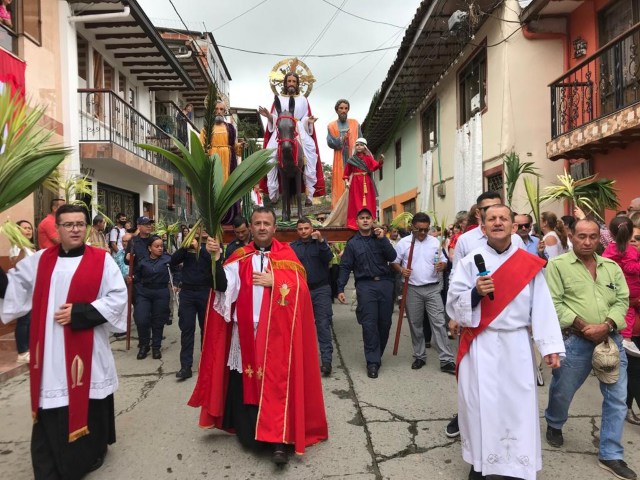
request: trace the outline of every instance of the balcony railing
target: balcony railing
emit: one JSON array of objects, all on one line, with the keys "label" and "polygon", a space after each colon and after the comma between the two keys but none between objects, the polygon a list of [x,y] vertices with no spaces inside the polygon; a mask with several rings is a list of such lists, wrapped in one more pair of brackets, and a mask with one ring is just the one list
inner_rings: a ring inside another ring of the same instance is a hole
[{"label": "balcony railing", "polygon": [[198,128],[183,112],[173,101],[160,101],[156,103],[156,121],[159,127],[163,129],[167,133],[175,137],[185,145],[189,146],[190,132],[192,130],[198,132]]},{"label": "balcony railing", "polygon": [[104,89],[78,89],[80,100],[80,142],[112,142],[153,164],[165,170],[169,170],[170,163],[162,156],[140,148],[138,144],[143,143],[156,145],[166,149],[170,148],[172,143],[169,137],[164,131],[141,114],[112,91]]},{"label": "balcony railing", "polygon": [[640,60],[639,56],[640,38],[640,22],[605,45],[578,65],[574,67],[550,85],[551,93],[551,136],[555,138],[598,119],[634,104],[640,102]]}]

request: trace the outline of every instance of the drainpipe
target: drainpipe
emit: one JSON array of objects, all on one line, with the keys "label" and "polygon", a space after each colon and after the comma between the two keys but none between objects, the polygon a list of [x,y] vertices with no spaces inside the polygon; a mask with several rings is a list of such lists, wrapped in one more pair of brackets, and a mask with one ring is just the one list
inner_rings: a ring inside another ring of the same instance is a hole
[{"label": "drainpipe", "polygon": [[189,58],[192,56],[193,52],[191,51],[185,54],[174,54],[175,58],[180,59],[184,59]]},{"label": "drainpipe", "polygon": [[405,64],[422,33],[423,30],[427,22],[430,18],[434,10],[438,0],[432,0],[431,4],[423,17],[421,22],[409,48],[403,58],[402,62],[397,70],[390,84],[387,88],[383,97],[377,109],[381,109],[385,102],[389,94]]},{"label": "drainpipe", "polygon": [[569,70],[569,48],[568,35],[567,33],[537,32],[532,32],[529,28],[529,26],[525,24],[522,29],[523,35],[526,39],[531,40],[551,40],[558,39],[563,41],[564,47],[563,61],[564,67],[565,72]]},{"label": "drainpipe", "polygon": [[97,21],[115,19],[128,17],[130,14],[130,6],[125,6],[123,11],[108,13],[101,14],[83,15],[75,15],[69,17],[69,21],[73,23],[78,22],[82,22]]}]

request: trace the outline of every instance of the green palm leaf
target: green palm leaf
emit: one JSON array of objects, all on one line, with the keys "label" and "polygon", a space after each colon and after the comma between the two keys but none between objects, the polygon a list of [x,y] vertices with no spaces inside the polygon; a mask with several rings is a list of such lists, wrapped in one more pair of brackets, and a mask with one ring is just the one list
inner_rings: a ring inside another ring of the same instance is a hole
[{"label": "green palm leaf", "polygon": [[5,88],[0,95],[0,211],[4,211],[24,199],[36,189],[58,166],[71,151],[67,148],[48,144],[53,132],[40,126],[39,122],[45,112],[45,107],[30,108],[18,95],[12,95],[9,88]]},{"label": "green palm leaf", "polygon": [[581,209],[587,214],[591,214],[602,220],[601,212],[607,209],[616,210],[619,206],[614,180],[602,179],[597,179],[597,174],[581,179],[575,180],[565,171],[563,175],[558,175],[558,183],[545,188],[541,201],[568,200]]},{"label": "green palm leaf", "polygon": [[520,160],[519,155],[514,152],[504,155],[503,167],[505,178],[505,185],[507,206],[511,207],[513,197],[517,183],[521,175],[526,174],[538,177],[540,176],[535,166],[534,162],[527,162],[521,163]]},{"label": "green palm leaf", "polygon": [[531,209],[531,211],[537,225],[540,225],[541,220],[540,213],[540,204],[539,181],[539,176],[535,176],[535,184],[533,177],[524,177],[524,185],[526,193]]}]

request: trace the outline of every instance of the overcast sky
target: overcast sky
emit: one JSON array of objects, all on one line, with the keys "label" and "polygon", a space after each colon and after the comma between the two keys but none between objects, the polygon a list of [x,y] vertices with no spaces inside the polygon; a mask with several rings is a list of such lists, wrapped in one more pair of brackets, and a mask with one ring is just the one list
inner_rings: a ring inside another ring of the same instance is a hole
[{"label": "overcast sky", "polygon": [[[333,54],[399,46],[421,0],[178,0],[172,0],[189,28],[200,31],[207,30],[212,32],[232,78],[230,85],[231,106],[252,108],[272,106],[273,97],[268,82],[268,75],[274,65],[286,55],[304,55],[330,21],[334,13],[338,13],[324,35],[312,50],[311,54]],[[363,121],[368,111],[372,95],[379,88],[396,56],[397,48],[373,53],[330,58],[303,58],[317,80],[309,99],[313,114],[317,117],[318,137],[322,161],[332,163],[333,152],[326,145],[326,125],[336,118],[334,106],[336,100],[345,97],[351,102],[350,117]],[[185,29],[168,0],[138,0],[154,24],[175,28]],[[282,55],[257,55],[230,50],[222,46],[238,48]],[[347,13],[403,27],[396,27],[355,18]],[[346,13],[338,11],[331,4],[341,7]],[[249,9],[253,9],[236,19],[231,20]]]}]

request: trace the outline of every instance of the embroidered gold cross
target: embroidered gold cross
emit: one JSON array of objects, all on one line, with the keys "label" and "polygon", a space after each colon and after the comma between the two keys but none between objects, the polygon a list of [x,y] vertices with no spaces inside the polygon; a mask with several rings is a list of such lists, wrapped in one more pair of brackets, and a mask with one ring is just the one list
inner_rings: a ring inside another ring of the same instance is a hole
[{"label": "embroidered gold cross", "polygon": [[261,380],[263,378],[264,372],[262,368],[263,367],[259,367],[257,371],[257,378]]},{"label": "embroidered gold cross", "polygon": [[254,371],[251,367],[250,363],[245,370],[244,373],[248,375],[250,377],[248,378],[252,378]]}]

